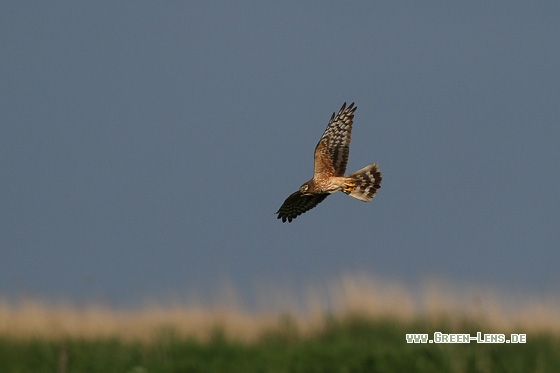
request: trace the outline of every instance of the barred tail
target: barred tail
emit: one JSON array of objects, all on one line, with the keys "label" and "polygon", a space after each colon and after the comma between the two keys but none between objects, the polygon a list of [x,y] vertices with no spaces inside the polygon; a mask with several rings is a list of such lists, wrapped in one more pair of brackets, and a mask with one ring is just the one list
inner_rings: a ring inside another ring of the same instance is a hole
[{"label": "barred tail", "polygon": [[348,188],[343,191],[352,197],[365,202],[371,201],[381,186],[382,176],[377,164],[371,164],[347,176],[346,177],[350,183]]}]

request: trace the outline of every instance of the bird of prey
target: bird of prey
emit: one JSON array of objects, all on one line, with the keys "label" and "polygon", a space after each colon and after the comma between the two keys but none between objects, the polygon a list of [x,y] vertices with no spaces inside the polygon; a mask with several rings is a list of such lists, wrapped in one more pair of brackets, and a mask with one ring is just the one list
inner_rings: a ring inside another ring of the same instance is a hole
[{"label": "bird of prey", "polygon": [[327,127],[315,149],[314,156],[314,171],[313,178],[302,185],[299,190],[290,195],[284,202],[277,212],[277,218],[285,222],[290,222],[298,216],[308,211],[316,206],[330,194],[340,191],[356,199],[366,202],[371,201],[380,187],[382,177],[377,164],[374,163],[344,177],[349,155],[349,149],[354,113],[357,108],[353,103],[348,106],[344,103],[337,114],[333,113]]}]

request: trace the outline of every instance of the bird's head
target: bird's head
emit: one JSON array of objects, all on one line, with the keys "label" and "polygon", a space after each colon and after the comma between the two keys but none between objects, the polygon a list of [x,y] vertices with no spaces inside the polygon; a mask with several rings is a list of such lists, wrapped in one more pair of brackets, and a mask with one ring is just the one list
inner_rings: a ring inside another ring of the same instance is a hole
[{"label": "bird's head", "polygon": [[310,183],[308,182],[301,186],[299,190],[301,194],[305,196],[305,195],[309,195],[313,194],[311,192]]}]

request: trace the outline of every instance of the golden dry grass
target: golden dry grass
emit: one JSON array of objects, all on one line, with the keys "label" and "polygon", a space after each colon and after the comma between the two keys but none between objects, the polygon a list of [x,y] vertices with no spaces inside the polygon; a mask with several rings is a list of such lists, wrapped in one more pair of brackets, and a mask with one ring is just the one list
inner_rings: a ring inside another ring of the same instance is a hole
[{"label": "golden dry grass", "polygon": [[149,341],[167,329],[183,337],[191,337],[201,341],[208,341],[219,330],[225,338],[246,342],[254,341],[264,333],[284,328],[287,314],[292,325],[303,335],[320,330],[324,326],[326,313],[339,319],[349,315],[359,315],[373,319],[388,318],[406,322],[422,319],[436,322],[443,320],[460,323],[466,319],[491,327],[492,332],[545,332],[560,335],[560,304],[558,299],[530,299],[500,295],[488,290],[464,289],[445,285],[441,282],[432,282],[421,287],[420,291],[413,292],[401,285],[385,281],[376,280],[366,275],[343,276],[324,286],[309,286],[305,293],[303,305],[287,292],[267,289],[262,290],[260,311],[249,311],[240,306],[231,287],[226,301],[218,302],[213,306],[176,304],[164,305],[151,304],[137,309],[122,309],[98,305],[79,307],[71,304],[50,303],[27,299],[14,303],[0,301],[0,336],[22,339],[39,337],[53,340],[65,338],[93,339],[101,337],[116,337],[125,340]]}]

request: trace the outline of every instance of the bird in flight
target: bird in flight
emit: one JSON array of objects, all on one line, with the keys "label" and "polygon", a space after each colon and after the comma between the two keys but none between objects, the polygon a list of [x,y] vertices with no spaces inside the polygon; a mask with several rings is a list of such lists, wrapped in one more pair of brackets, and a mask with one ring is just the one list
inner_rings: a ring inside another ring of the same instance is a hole
[{"label": "bird in flight", "polygon": [[353,103],[348,106],[344,103],[337,114],[333,113],[327,127],[315,149],[314,156],[314,173],[313,178],[302,185],[299,190],[290,195],[284,202],[277,212],[277,218],[285,222],[290,222],[298,216],[308,211],[316,206],[330,194],[340,191],[356,199],[366,202],[371,201],[381,186],[382,176],[377,164],[373,163],[351,174],[344,176],[349,156],[349,149],[354,113],[357,108]]}]

